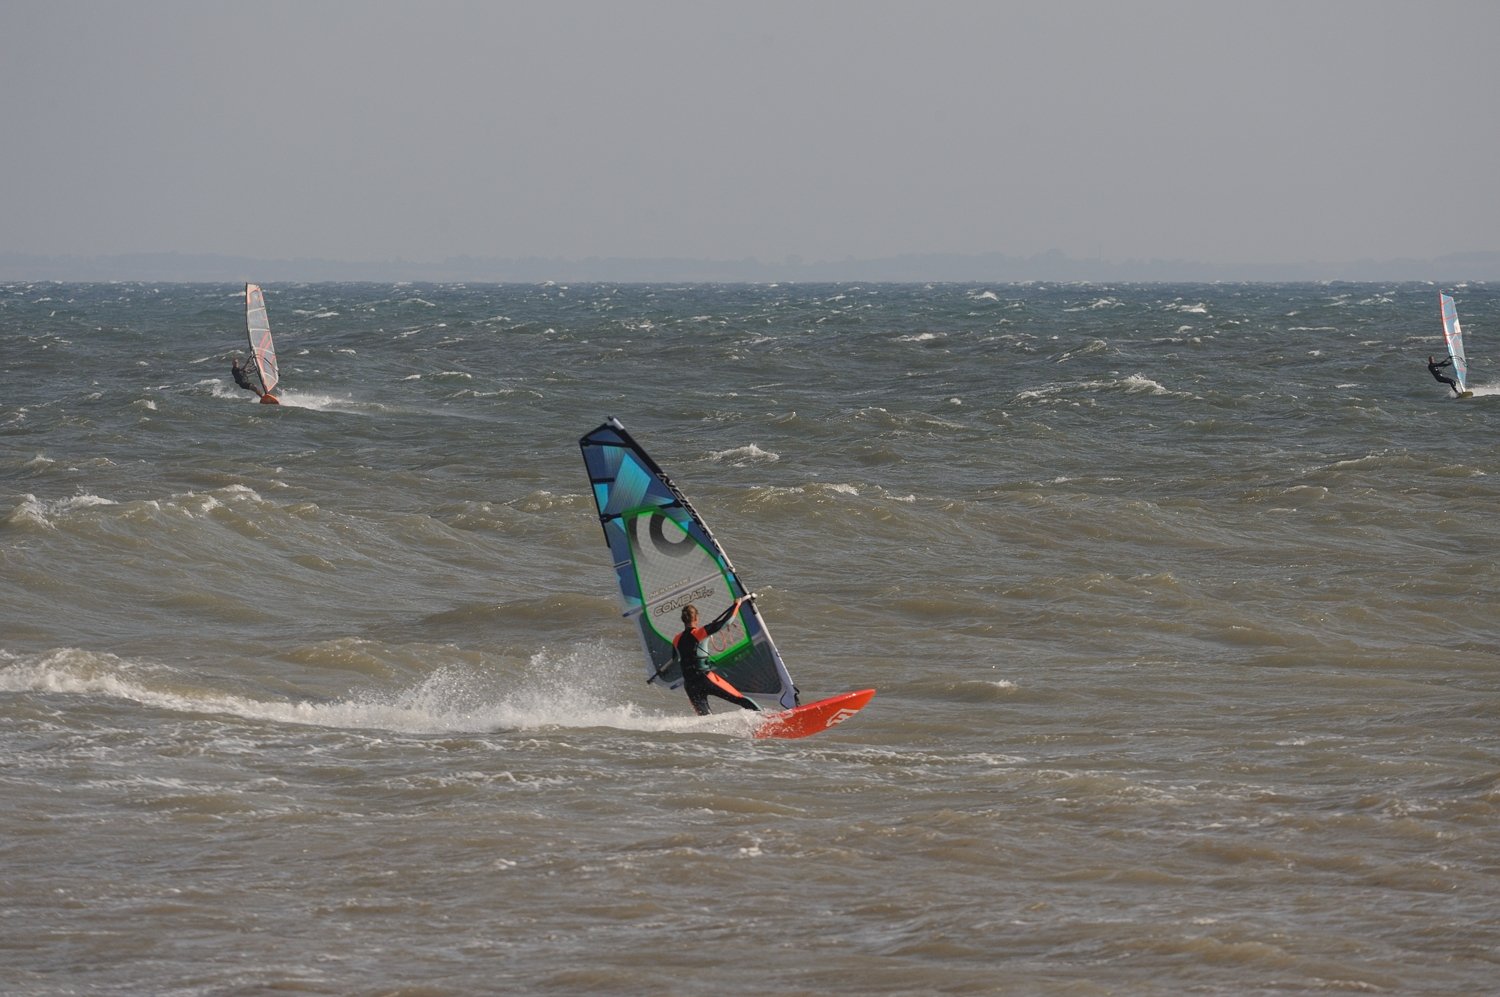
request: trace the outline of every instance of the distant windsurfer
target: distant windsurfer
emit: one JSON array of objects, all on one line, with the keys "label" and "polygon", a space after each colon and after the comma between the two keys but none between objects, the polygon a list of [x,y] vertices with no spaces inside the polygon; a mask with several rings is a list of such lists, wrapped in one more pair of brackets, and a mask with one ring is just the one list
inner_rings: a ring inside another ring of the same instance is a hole
[{"label": "distant windsurfer", "polygon": [[712,670],[709,660],[709,650],[703,645],[708,637],[723,628],[735,615],[744,601],[744,597],[737,597],[729,609],[706,625],[698,626],[699,614],[697,608],[691,604],[684,606],[680,615],[685,628],[673,641],[684,679],[684,689],[696,713],[701,716],[710,714],[707,697],[712,695],[749,710],[759,710],[758,706],[732,686],[729,682]]},{"label": "distant windsurfer", "polygon": [[1455,396],[1460,396],[1461,392],[1455,380],[1440,373],[1439,368],[1452,365],[1454,359],[1450,356],[1442,362],[1436,362],[1434,356],[1429,355],[1427,365],[1430,372],[1437,381],[1445,383],[1451,387]]},{"label": "distant windsurfer", "polygon": [[232,373],[235,381],[240,388],[254,392],[259,396],[263,394],[248,378],[244,368],[242,368],[237,357],[234,357],[232,364]]}]

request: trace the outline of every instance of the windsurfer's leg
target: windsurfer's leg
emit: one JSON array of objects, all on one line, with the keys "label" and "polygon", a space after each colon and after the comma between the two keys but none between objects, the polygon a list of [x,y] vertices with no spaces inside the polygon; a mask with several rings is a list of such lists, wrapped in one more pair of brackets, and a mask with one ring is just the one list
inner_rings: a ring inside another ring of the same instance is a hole
[{"label": "windsurfer's leg", "polygon": [[715,673],[710,672],[707,677],[710,684],[707,689],[708,693],[751,711],[759,711],[758,705],[743,695],[725,679]]},{"label": "windsurfer's leg", "polygon": [[719,698],[727,701],[747,710],[758,711],[759,707],[752,701],[745,697],[732,695],[726,693],[721,690],[716,688],[708,690],[710,694]]},{"label": "windsurfer's leg", "polygon": [[708,715],[710,711],[707,702],[707,694],[709,690],[706,684],[689,678],[685,678],[684,689],[696,714],[700,716]]}]

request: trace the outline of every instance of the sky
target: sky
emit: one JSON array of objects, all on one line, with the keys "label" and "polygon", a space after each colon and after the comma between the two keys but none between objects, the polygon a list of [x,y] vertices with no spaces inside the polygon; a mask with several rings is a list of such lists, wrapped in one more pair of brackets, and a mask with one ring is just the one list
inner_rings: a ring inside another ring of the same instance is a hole
[{"label": "sky", "polygon": [[296,1],[289,2],[0,0],[0,253],[88,256],[141,253],[225,254],[270,259],[441,261],[450,257],[825,260],[924,254],[1062,254],[1086,260],[1181,260],[1233,264],[1414,258],[1500,250],[1500,54],[1500,5],[1491,0],[1034,0],[762,0]]}]

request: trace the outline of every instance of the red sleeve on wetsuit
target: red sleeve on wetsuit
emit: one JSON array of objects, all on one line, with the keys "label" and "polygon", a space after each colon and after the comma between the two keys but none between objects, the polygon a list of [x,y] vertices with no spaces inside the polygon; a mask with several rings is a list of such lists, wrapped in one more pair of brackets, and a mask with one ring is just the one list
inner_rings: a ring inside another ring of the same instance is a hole
[{"label": "red sleeve on wetsuit", "polygon": [[[707,638],[709,634],[702,626],[692,628],[692,633],[696,640],[701,641]],[[683,631],[674,637],[672,641],[674,648],[678,647],[682,636],[689,631]]]}]

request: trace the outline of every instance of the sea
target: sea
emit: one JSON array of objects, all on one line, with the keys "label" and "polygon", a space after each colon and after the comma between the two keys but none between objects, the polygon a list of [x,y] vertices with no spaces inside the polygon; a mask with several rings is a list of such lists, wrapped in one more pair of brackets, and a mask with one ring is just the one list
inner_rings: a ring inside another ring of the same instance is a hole
[{"label": "sea", "polygon": [[[264,295],[282,366],[279,407],[235,387],[229,365],[247,353],[243,284],[0,284],[0,985],[4,995],[512,994],[743,995],[1093,995],[1481,994],[1500,990],[1500,284],[267,284]],[[802,740],[757,740],[751,715],[722,703],[699,719],[682,693],[648,687],[640,641],[623,611],[577,441],[609,417],[619,418],[694,503],[750,588],[805,700],[874,687],[871,705],[839,726]],[[1469,343],[1473,397],[1457,400],[1424,366],[1443,346],[1437,293],[1453,294]]]}]

